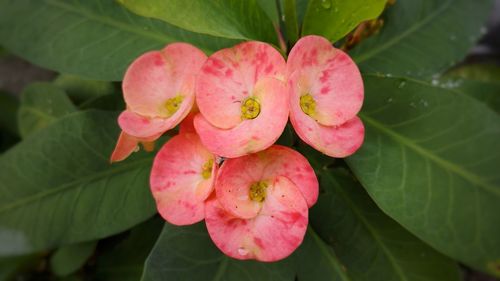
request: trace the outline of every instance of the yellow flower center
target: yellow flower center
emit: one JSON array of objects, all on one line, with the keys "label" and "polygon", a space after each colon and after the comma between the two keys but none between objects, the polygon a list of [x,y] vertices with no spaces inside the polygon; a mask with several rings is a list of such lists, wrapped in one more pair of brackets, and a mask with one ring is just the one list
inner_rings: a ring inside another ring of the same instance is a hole
[{"label": "yellow flower center", "polygon": [[253,201],[259,202],[263,202],[265,200],[266,194],[266,190],[268,186],[268,184],[267,183],[263,181],[260,181],[255,183],[250,186],[249,195],[250,199]]},{"label": "yellow flower center", "polygon": [[211,177],[214,160],[213,159],[209,159],[208,161],[203,164],[202,169],[202,176],[205,180],[210,178]]},{"label": "yellow flower center", "polygon": [[180,107],[184,98],[182,95],[178,95],[174,97],[167,100],[164,104],[164,108],[166,112],[167,117],[169,117],[176,113]]},{"label": "yellow flower center", "polygon": [[241,107],[242,117],[244,119],[253,119],[257,117],[259,115],[260,111],[260,103],[254,98],[248,98],[243,102]]},{"label": "yellow flower center", "polygon": [[300,98],[300,106],[303,112],[308,115],[311,116],[315,113],[316,103],[314,99],[310,94],[305,94],[307,95],[302,95]]}]

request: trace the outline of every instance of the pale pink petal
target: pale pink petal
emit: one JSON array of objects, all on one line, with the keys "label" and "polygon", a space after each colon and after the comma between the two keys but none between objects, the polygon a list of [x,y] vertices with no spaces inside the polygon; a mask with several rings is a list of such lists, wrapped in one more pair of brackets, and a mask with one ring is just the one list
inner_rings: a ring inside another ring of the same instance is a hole
[{"label": "pale pink petal", "polygon": [[124,110],[118,118],[118,122],[122,130],[128,134],[137,138],[148,138],[152,136],[160,136],[164,132],[176,126],[172,119],[156,118],[152,118],[141,116],[129,110]]},{"label": "pale pink petal", "polygon": [[309,35],[303,37],[299,40],[297,42],[290,51],[288,56],[287,61],[286,73],[288,78],[295,71],[304,69],[317,67],[321,65],[324,61],[324,57],[329,55],[333,48],[332,44],[325,38],[320,36],[313,35]]},{"label": "pale pink petal", "polygon": [[196,101],[203,116],[214,126],[223,129],[228,129],[234,127],[242,121],[241,116],[241,103],[252,94],[256,83],[264,77],[274,77],[280,79],[284,79],[286,64],[284,59],[278,51],[268,44],[260,42],[253,41],[239,44],[232,48],[224,49],[217,52],[210,56],[203,66],[196,80]]},{"label": "pale pink petal", "polygon": [[363,143],[364,137],[364,127],[362,121],[357,116],[339,126],[324,126],[318,123],[307,115],[303,113],[298,105],[291,108],[290,120],[298,136],[305,142],[317,150],[329,156],[339,158],[347,157],[357,151]]},{"label": "pale pink petal", "polygon": [[[194,46],[184,43],[174,43],[167,46],[162,51],[153,51],[143,54],[132,63],[127,70],[122,84],[125,101],[130,110],[140,115],[150,117],[161,117],[168,118],[173,114],[167,110],[166,105],[167,100],[181,95],[183,99],[182,103],[188,103],[190,108],[194,101],[194,90],[195,76],[206,59],[206,55]],[[182,111],[180,107],[178,111]]]},{"label": "pale pink petal", "polygon": [[296,87],[293,91],[294,96],[291,99],[291,103],[300,102],[300,97],[306,95],[311,95],[315,102],[315,110],[310,116],[321,124],[327,126],[339,125],[354,117],[360,110],[363,102],[364,94],[364,89],[361,75],[357,66],[347,54],[340,50],[333,47],[326,39],[316,36],[306,36],[299,41],[292,51],[288,61],[288,67],[289,87]]},{"label": "pale pink petal", "polygon": [[279,145],[274,145],[260,154],[260,162],[264,165],[263,168],[264,171],[263,178],[271,178],[277,176],[284,176],[291,180],[299,189],[304,197],[309,207],[312,207],[317,201],[319,190],[319,185],[317,177],[312,167],[306,158],[298,152],[288,147]]},{"label": "pale pink petal", "polygon": [[291,181],[284,177],[277,177],[268,188],[266,197],[261,212],[253,219],[242,219],[234,216],[222,207],[214,196],[206,202],[206,223],[209,234],[218,248],[228,256],[241,260],[252,259],[268,262],[280,260],[288,256],[302,243],[308,225],[308,207],[300,191]]},{"label": "pale pink petal", "polygon": [[[262,208],[262,202],[256,202],[251,200],[249,196],[250,185],[260,181],[263,177],[265,166],[270,161],[260,161],[264,156],[266,151],[248,155],[242,157],[231,159],[227,159],[222,165],[218,173],[215,187],[216,191],[217,197],[223,207],[229,212],[238,217],[247,219],[255,217]],[[265,180],[274,179],[271,177]]]},{"label": "pale pink petal", "polygon": [[218,175],[216,189],[217,196],[223,207],[230,212],[239,217],[244,218],[250,218],[260,211],[261,203],[249,201],[249,189],[252,184],[261,180],[261,179],[268,180],[281,176],[287,177],[290,180],[299,188],[309,207],[313,206],[317,200],[319,191],[319,186],[317,178],[313,169],[306,158],[296,151],[286,146],[274,145],[269,148],[260,152],[232,159],[227,159],[220,168]]},{"label": "pale pink petal", "polygon": [[125,159],[131,154],[138,148],[138,140],[134,137],[128,135],[122,131],[119,136],[117,143],[113,152],[110,158],[110,162],[112,163],[121,161]]},{"label": "pale pink petal", "polygon": [[[163,218],[169,222],[176,225],[186,225],[195,223],[201,221],[204,217],[204,201],[209,196],[213,189],[213,185],[217,170],[217,166],[215,156],[205,149],[196,135],[187,133],[172,137],[161,149],[155,158],[152,169],[150,179],[151,191],[156,202],[158,211]],[[213,164],[210,169],[210,173],[207,174],[208,169],[204,169],[211,160]]]},{"label": "pale pink petal", "polygon": [[260,113],[255,119],[247,119],[243,121],[235,127],[230,129],[221,129],[213,125],[201,114],[196,116],[194,122],[195,128],[205,146],[215,154],[224,157],[233,158],[263,150],[269,147],[279,138],[285,127],[288,119],[289,111],[288,97],[286,91],[284,83],[277,79],[273,78],[263,78],[257,84],[252,94],[260,103]]}]

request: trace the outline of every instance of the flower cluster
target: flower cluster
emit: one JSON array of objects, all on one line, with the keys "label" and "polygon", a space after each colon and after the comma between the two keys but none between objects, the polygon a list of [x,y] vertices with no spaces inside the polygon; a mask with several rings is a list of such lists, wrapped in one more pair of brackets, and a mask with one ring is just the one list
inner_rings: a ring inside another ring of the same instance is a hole
[{"label": "flower cluster", "polygon": [[277,261],[289,255],[302,243],[308,223],[308,208],[315,204],[318,196],[318,182],[313,169],[305,157],[291,148],[274,144],[284,130],[289,117],[296,132],[302,140],[325,154],[334,157],[345,157],[355,152],[363,143],[364,127],[357,115],[363,101],[363,83],[358,69],[348,55],[332,46],[328,40],[318,36],[305,36],[295,45],[286,62],[280,53],[270,45],[260,42],[247,42],[216,52],[207,58],[202,52],[189,44],[173,43],[162,50],[145,53],[130,65],[123,80],[123,93],[128,108],[118,118],[122,132],[111,157],[111,161],[121,161],[138,148],[139,143],[147,150],[152,150],[152,143],[164,133],[180,124],[179,134],[168,140],[155,157],[150,178],[151,190],[161,216],[171,224],[188,225],[204,220],[210,236],[219,249],[229,256],[239,259],[255,259],[261,261]]}]

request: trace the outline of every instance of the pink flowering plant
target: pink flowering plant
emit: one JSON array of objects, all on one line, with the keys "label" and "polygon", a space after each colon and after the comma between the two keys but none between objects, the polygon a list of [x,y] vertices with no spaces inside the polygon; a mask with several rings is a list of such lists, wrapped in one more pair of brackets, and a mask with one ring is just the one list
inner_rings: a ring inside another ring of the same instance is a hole
[{"label": "pink flowering plant", "polygon": [[[499,67],[470,62],[470,51],[485,32],[484,25],[494,1],[384,0],[209,0],[106,0],[70,1],[0,0],[0,46],[29,61],[60,73],[52,82],[34,83],[22,90],[20,101],[14,98],[1,100],[0,129],[7,131],[0,158],[0,277],[14,280],[239,280],[452,281],[467,280],[459,269],[500,277],[500,145]],[[14,115],[16,123],[5,121]]]}]

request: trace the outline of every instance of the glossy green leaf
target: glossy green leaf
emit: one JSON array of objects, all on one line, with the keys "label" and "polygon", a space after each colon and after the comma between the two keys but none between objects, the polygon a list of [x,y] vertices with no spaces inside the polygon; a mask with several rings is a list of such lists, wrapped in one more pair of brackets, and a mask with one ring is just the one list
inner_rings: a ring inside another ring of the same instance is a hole
[{"label": "glossy green leaf", "polygon": [[386,281],[415,280],[438,281],[459,281],[460,277],[458,266],[453,261],[437,252],[410,233],[382,212],[370,198],[359,184],[347,174],[328,170],[321,174],[321,187],[324,192],[320,195],[317,205],[311,209],[310,218],[310,223],[321,238],[334,248],[339,259],[353,280],[360,281]]},{"label": "glossy green leaf", "polygon": [[495,65],[481,64],[473,65],[468,65],[457,68],[449,72],[437,82],[443,85],[452,85],[458,91],[469,95],[483,102],[498,113],[500,113],[500,67]]},{"label": "glossy green leaf", "polygon": [[75,272],[82,267],[89,258],[94,252],[95,248],[97,244],[97,241],[91,241],[87,242],[84,242],[61,247],[51,256],[50,261],[50,267],[52,272],[59,276],[67,276]]},{"label": "glossy green leaf", "polygon": [[210,280],[231,281],[235,280],[248,281],[293,281],[295,272],[290,263],[292,259],[286,259],[282,261],[273,263],[265,263],[253,261],[242,261],[233,259],[226,256],[215,247],[210,238],[203,222],[194,225],[178,227],[166,224],[158,240],[146,262],[145,270],[142,281],[165,280],[175,281],[180,280],[201,281]]},{"label": "glossy green leaf", "polygon": [[0,91],[0,129],[5,130],[9,133],[13,135],[18,135],[17,120],[17,112],[19,107],[19,103],[18,99],[11,95],[5,92]]},{"label": "glossy green leaf", "polygon": [[366,73],[373,73],[377,72],[399,76],[430,77],[447,69],[465,57],[470,48],[474,45],[485,29],[483,27],[492,9],[492,0],[473,1],[467,0],[397,0],[394,5],[390,6],[385,13],[384,25],[379,33],[365,40],[350,53],[360,66],[362,71]]},{"label": "glossy green leaf", "polygon": [[221,48],[233,45],[235,41],[212,37],[186,31],[157,20],[153,20],[134,15],[114,1],[105,0],[0,0],[0,43],[14,53],[36,64],[61,72],[75,74],[97,80],[121,80],[126,67],[137,57],[146,51],[163,48],[167,43],[181,41],[190,43],[207,52],[212,52]]},{"label": "glossy green leaf", "polygon": [[133,228],[125,239],[121,241],[111,249],[103,249],[103,253],[97,257],[96,272],[95,276],[97,280],[115,281],[136,281],[140,280],[143,271],[144,263],[155,243],[161,231],[165,221],[161,218],[156,217]]},{"label": "glossy green leaf", "polygon": [[387,78],[365,75],[366,98],[361,115],[366,128],[365,142],[359,151],[347,160],[357,177],[381,209],[414,234],[438,250],[476,268],[494,273],[489,268],[500,260],[500,226],[498,218],[500,211],[500,175],[497,170],[500,165],[500,116],[478,101],[450,89],[441,88],[428,83],[397,78]]},{"label": "glossy green leaf", "polygon": [[159,19],[171,24],[190,31],[224,38],[248,40],[257,40],[272,43],[277,43],[277,37],[272,23],[270,19],[257,3],[256,0],[224,0],[210,1],[188,0],[118,0],[118,2],[137,14],[147,17]]},{"label": "glossy green leaf", "polygon": [[18,113],[18,123],[20,135],[24,138],[37,131],[46,127],[60,118],[76,111],[76,107],[72,103],[64,91],[49,83],[42,82],[31,84],[24,89],[21,95],[21,104]]},{"label": "glossy green leaf", "polygon": [[302,28],[302,35],[307,35],[311,34],[320,35],[328,39],[332,42],[335,42],[343,37],[353,30],[358,24],[366,20],[377,18],[383,11],[387,0],[351,0],[347,1],[343,0],[310,0],[304,18]]},{"label": "glossy green leaf", "polygon": [[0,156],[0,234],[0,256],[28,253],[61,245],[93,240],[111,235],[125,230],[152,216],[155,212],[155,204],[151,197],[148,183],[153,154],[140,152],[125,161],[115,164],[109,164],[109,158],[119,133],[119,129],[116,123],[116,113],[97,111],[86,111],[71,114],[55,122],[46,128],[36,133]]},{"label": "glossy green leaf", "polygon": [[342,265],[332,247],[322,240],[314,230],[310,227],[309,227],[303,242],[293,255],[294,258],[297,264],[296,267],[298,281],[306,281],[310,280],[319,281],[355,281],[349,276],[350,272],[346,272],[346,268]]}]

